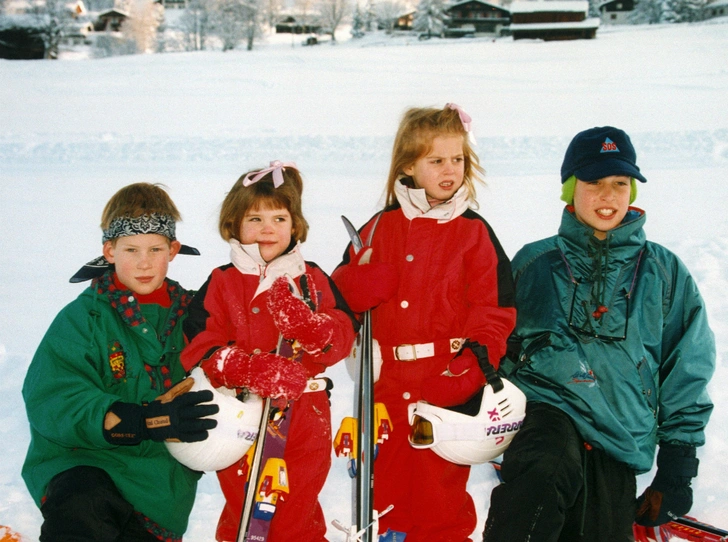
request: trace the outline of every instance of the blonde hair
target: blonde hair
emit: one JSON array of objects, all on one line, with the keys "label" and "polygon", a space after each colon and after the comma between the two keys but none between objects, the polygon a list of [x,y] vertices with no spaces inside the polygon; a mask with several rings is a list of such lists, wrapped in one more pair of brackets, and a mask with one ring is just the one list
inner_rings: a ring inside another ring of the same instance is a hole
[{"label": "blonde hair", "polygon": [[125,186],[115,193],[107,203],[102,213],[101,224],[102,231],[108,229],[113,219],[126,217],[133,218],[154,213],[169,216],[176,222],[181,220],[181,215],[171,198],[161,184],[154,184],[142,182]]},{"label": "blonde hair", "polygon": [[241,176],[236,182],[226,196],[222,204],[218,226],[221,237],[225,240],[235,239],[239,241],[241,225],[244,217],[249,210],[286,208],[291,215],[293,239],[300,242],[305,242],[309,226],[303,215],[302,208],[302,201],[303,181],[297,169],[288,167],[283,170],[284,183],[277,188],[273,185],[273,173],[269,173],[256,182],[247,187],[243,186],[243,179],[249,174],[261,170],[253,170]]},{"label": "blonde hair", "polygon": [[464,170],[464,179],[463,184],[466,188],[468,193],[467,197],[473,207],[477,208],[475,181],[484,184],[483,176],[484,170],[480,165],[478,156],[472,148],[465,129],[460,118],[458,111],[446,107],[445,109],[427,108],[411,108],[405,112],[399,126],[393,146],[392,157],[386,188],[386,206],[390,206],[396,201],[395,188],[396,181],[404,175],[404,169],[412,165],[420,158],[426,155],[431,151],[434,138],[440,136],[461,136],[463,140]]}]

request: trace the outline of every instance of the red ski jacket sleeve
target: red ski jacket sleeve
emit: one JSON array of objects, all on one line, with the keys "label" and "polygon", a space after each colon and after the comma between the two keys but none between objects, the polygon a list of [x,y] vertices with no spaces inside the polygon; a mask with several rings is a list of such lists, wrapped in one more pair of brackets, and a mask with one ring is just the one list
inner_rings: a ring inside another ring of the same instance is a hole
[{"label": "red ski jacket sleeve", "polygon": [[[423,218],[408,219],[396,204],[385,210],[378,221],[375,216],[360,231],[362,239],[368,239],[372,229],[377,226],[371,242],[373,250],[370,262],[389,262],[397,268],[399,283],[395,296],[372,310],[373,337],[382,345],[418,344],[453,338],[469,338],[487,346],[490,364],[497,368],[506,351],[506,342],[515,324],[514,291],[510,263],[493,230],[481,216],[469,209],[449,222]],[[350,244],[340,264],[332,275],[345,299],[352,294],[345,289],[353,287],[337,280],[341,271],[355,256]]]},{"label": "red ski jacket sleeve", "polygon": [[[232,263],[214,270],[192,301],[184,328],[189,343],[183,352],[181,358],[184,368],[189,371],[219,348],[233,344],[249,353],[272,352],[277,348],[279,332],[267,308],[267,289],[255,295],[260,281],[259,275],[242,274]],[[359,325],[331,280],[319,267],[306,261],[306,272],[313,276],[319,302],[317,312],[328,314],[333,319],[335,326],[331,349],[319,355],[303,354],[302,361],[310,378],[347,356],[351,349]],[[299,283],[300,277],[293,280]]]}]

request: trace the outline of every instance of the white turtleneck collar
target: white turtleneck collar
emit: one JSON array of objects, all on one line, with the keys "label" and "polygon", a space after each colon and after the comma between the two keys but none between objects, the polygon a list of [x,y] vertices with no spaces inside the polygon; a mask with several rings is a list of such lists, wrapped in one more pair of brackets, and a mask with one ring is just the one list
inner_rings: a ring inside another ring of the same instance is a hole
[{"label": "white turtleneck collar", "polygon": [[275,279],[281,276],[288,276],[295,278],[304,274],[306,269],[304,260],[300,252],[300,243],[296,244],[293,249],[266,263],[262,257],[257,243],[245,245],[232,238],[229,242],[231,249],[231,260],[234,266],[242,273],[248,275],[255,275],[260,277],[260,281],[254,297],[270,288]]},{"label": "white turtleneck collar", "polygon": [[425,190],[421,188],[410,188],[404,185],[399,178],[395,183],[395,194],[406,217],[410,220],[417,218],[429,218],[438,220],[440,222],[448,222],[461,215],[468,207],[467,188],[463,184],[450,199],[433,207],[429,204]]}]

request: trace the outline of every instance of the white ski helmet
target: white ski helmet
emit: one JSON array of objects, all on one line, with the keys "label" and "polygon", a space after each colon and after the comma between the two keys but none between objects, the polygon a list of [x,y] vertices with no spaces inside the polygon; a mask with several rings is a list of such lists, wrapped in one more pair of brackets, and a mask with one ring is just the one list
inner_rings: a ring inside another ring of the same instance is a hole
[{"label": "white ski helmet", "polygon": [[478,412],[472,415],[454,410],[435,406],[423,401],[408,405],[409,422],[411,427],[409,440],[412,447],[419,449],[430,449],[441,457],[455,464],[466,465],[482,464],[497,457],[504,452],[521,426],[525,417],[526,397],[517,387],[505,379],[497,377],[483,389]]},{"label": "white ski helmet", "polygon": [[[361,351],[361,335],[358,334],[349,356],[344,360],[347,371],[352,381],[357,382],[360,369],[361,361],[360,357]],[[373,383],[376,383],[379,379],[381,368],[383,362],[380,345],[376,339],[372,339],[372,355],[373,377]]]},{"label": "white ski helmet", "polygon": [[213,394],[212,403],[219,405],[219,412],[209,417],[218,421],[217,426],[209,431],[208,438],[203,441],[190,443],[169,441],[165,443],[171,455],[184,465],[196,471],[216,471],[226,468],[242,458],[257,438],[263,407],[262,398],[252,394],[242,401],[232,395],[225,394],[227,388],[215,389],[210,383],[201,368],[197,367],[191,371],[189,378],[193,379],[194,383],[190,391],[211,390]]}]

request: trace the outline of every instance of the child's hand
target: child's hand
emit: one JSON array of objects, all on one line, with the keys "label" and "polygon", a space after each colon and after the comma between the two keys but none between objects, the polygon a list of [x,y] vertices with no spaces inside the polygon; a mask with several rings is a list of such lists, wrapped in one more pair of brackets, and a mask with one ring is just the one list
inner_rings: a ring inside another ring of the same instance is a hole
[{"label": "child's hand", "polygon": [[390,299],[396,294],[399,282],[398,274],[394,265],[389,263],[370,263],[372,247],[363,247],[349,264],[341,268],[337,274],[337,284],[352,311],[360,313],[373,308]]},{"label": "child's hand", "polygon": [[143,440],[163,441],[171,438],[183,442],[198,442],[207,439],[209,430],[217,426],[217,421],[206,417],[220,412],[217,404],[209,404],[213,398],[212,392],[208,390],[184,392],[168,401],[157,400],[144,404],[118,402],[113,404],[106,414],[104,421],[104,437],[108,442],[118,445],[137,445]]},{"label": "child's hand", "polygon": [[486,379],[479,366],[477,358],[470,349],[464,349],[460,355],[451,360],[446,372],[429,378],[424,381],[422,387],[422,398],[429,403],[441,407],[448,407],[463,404],[482,388],[486,383]]},{"label": "child's hand", "polygon": [[229,388],[245,388],[262,397],[282,398],[286,400],[293,400],[299,398],[306,387],[307,375],[304,367],[299,363],[273,353],[261,353],[249,355],[240,348],[233,346],[223,348],[217,351],[207,360],[203,364],[203,368],[210,378],[211,382],[217,382]]},{"label": "child's hand", "polygon": [[[316,308],[315,300],[310,299],[311,306],[291,292],[288,281],[285,277],[279,277],[273,284],[268,293],[267,305],[277,327],[283,336],[287,339],[297,341],[306,352],[314,355],[322,353],[331,343],[334,331],[334,322],[329,315],[315,312]],[[315,298],[315,285],[310,274],[306,274],[300,279],[305,295],[310,291]]]}]

